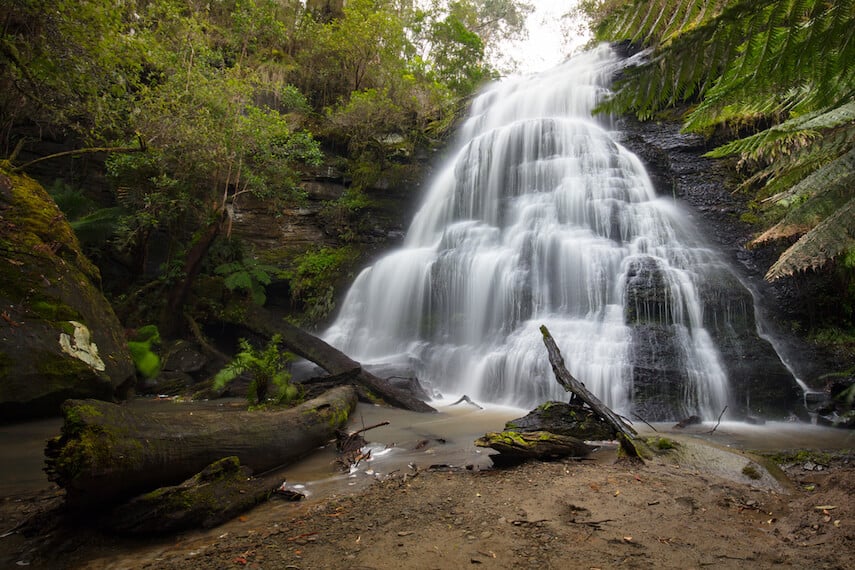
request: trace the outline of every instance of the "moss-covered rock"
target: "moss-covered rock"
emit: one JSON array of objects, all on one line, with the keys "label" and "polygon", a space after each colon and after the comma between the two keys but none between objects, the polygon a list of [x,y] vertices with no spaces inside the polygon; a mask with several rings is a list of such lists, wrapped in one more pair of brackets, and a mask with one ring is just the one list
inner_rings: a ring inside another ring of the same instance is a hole
[{"label": "moss-covered rock", "polygon": [[576,438],[585,441],[600,441],[614,439],[615,433],[612,427],[589,408],[585,406],[554,401],[550,401],[543,404],[525,416],[506,423],[505,430],[524,432],[544,431]]},{"label": "moss-covered rock", "polygon": [[13,173],[0,163],[0,417],[2,422],[59,413],[59,404],[66,399],[89,397],[108,399],[125,396],[133,384],[134,371],[120,323],[96,285],[100,280],[99,271],[83,254],[72,230],[60,211],[43,188],[29,177]]}]

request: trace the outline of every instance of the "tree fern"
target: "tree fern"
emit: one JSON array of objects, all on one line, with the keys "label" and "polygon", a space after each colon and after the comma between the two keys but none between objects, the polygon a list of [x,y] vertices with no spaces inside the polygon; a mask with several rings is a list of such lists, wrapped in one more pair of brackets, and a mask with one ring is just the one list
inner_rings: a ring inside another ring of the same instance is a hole
[{"label": "tree fern", "polygon": [[710,151],[706,156],[716,158],[737,154],[751,159],[774,158],[776,154],[782,154],[775,151],[782,147],[802,146],[807,138],[814,138],[820,131],[835,128],[855,122],[855,101],[850,101],[841,106],[830,109],[826,109],[791,119],[751,136],[735,140]]},{"label": "tree fern", "polygon": [[766,274],[766,280],[773,280],[790,275],[806,269],[818,269],[834,258],[855,250],[855,199],[850,199],[846,204],[816,227],[804,235],[792,246],[786,250],[772,266]]},{"label": "tree fern", "polygon": [[771,227],[753,243],[805,235],[780,258],[766,277],[773,279],[804,269],[819,267],[851,247],[851,236],[855,128],[855,0],[655,0],[624,2],[614,0],[598,3],[595,12],[597,40],[629,40],[650,50],[646,63],[627,71],[616,85],[616,93],[598,109],[614,113],[633,112],[643,120],[670,106],[693,104],[685,119],[685,131],[705,132],[722,125],[737,127],[773,123],[770,127],[715,149],[707,156],[739,155],[742,169],[752,170],[740,189],[753,189]]}]

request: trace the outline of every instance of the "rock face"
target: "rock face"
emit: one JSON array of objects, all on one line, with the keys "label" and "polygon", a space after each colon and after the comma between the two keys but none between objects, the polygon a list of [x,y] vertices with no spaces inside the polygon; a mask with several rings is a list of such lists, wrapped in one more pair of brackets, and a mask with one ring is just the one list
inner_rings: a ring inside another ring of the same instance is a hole
[{"label": "rock face", "polygon": [[[750,236],[751,228],[737,218],[741,206],[728,187],[728,170],[724,164],[701,156],[707,149],[701,136],[680,134],[678,123],[639,123],[628,120],[623,126],[625,138],[622,142],[643,160],[659,193],[680,198],[690,206],[708,240],[714,242],[731,263],[731,269],[710,271],[700,289],[704,309],[703,322],[722,354],[722,362],[730,382],[730,417],[759,416],[779,418],[806,414],[801,389],[770,343],[758,333],[755,311],[757,303],[744,282],[759,290],[763,288],[761,268],[748,262],[750,255],[744,247]],[[655,265],[641,262],[629,276],[627,285],[628,305],[644,308],[627,314],[627,323],[633,327],[636,365],[633,372],[636,412],[649,421],[670,416],[666,412],[680,396],[684,382],[673,365],[680,352],[675,345],[667,299],[660,297],[662,276],[658,274]],[[728,315],[725,322],[715,315]]]},{"label": "rock face", "polygon": [[59,406],[66,398],[88,398],[111,399],[124,396],[133,386],[135,375],[122,328],[111,307],[95,285],[100,280],[98,270],[82,253],[77,240],[62,214],[41,186],[29,177],[10,173],[0,167],[0,318],[0,421],[18,420],[59,413]]}]

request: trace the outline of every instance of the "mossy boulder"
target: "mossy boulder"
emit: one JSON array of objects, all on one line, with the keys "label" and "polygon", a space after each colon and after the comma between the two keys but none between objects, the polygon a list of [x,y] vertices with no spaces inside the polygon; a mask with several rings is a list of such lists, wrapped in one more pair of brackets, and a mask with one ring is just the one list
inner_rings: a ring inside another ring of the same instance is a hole
[{"label": "mossy boulder", "polygon": [[615,438],[614,429],[594,412],[585,406],[555,401],[550,401],[541,405],[522,418],[515,419],[506,423],[504,431],[528,432],[543,431],[555,434],[573,437],[585,441],[596,441],[611,440]]},{"label": "mossy boulder", "polygon": [[34,417],[59,414],[59,405],[67,398],[88,398],[111,399],[124,397],[133,386],[135,375],[122,328],[111,307],[96,286],[100,281],[99,271],[83,254],[75,235],[59,209],[39,183],[28,177],[10,172],[5,165],[0,164],[0,421],[20,420]]}]

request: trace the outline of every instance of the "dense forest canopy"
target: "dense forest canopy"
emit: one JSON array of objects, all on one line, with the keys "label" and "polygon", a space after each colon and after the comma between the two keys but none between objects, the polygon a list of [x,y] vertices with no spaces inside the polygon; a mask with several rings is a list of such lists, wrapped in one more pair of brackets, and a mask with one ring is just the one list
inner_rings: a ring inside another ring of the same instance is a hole
[{"label": "dense forest canopy", "polygon": [[[350,189],[328,211],[345,219],[366,204],[362,189],[376,181],[394,155],[440,145],[467,97],[498,73],[491,63],[506,41],[523,36],[532,5],[516,0],[9,0],[0,18],[0,151],[8,167],[29,169],[27,162],[56,150],[112,149],[103,165],[111,196],[96,200],[63,174],[51,191],[94,257],[118,258],[137,279],[116,295],[155,290],[166,299],[160,323],[170,329],[197,274],[208,273],[260,303],[275,267],[261,263],[239,243],[224,239],[234,207],[249,194],[274,208],[306,199],[301,180],[321,163],[345,171]],[[645,62],[627,71],[603,110],[651,119],[679,108],[686,128],[724,142],[709,155],[738,157],[751,207],[742,217],[758,224],[754,245],[777,244],[784,252],[766,275],[771,280],[818,268],[835,273],[843,304],[851,310],[855,299],[855,204],[853,197],[855,2],[808,0],[583,0],[578,10],[590,20],[596,41],[629,41],[646,51]],[[290,286],[323,316],[331,308],[329,280],[351,250],[322,248],[293,261]],[[149,257],[153,242],[169,235],[169,263],[152,275]],[[345,231],[340,237],[346,243],[355,232]]]},{"label": "dense forest canopy", "polygon": [[740,189],[753,195],[753,210],[764,229],[751,245],[783,242],[789,245],[766,275],[771,280],[826,266],[834,267],[843,281],[842,293],[851,313],[855,278],[855,101],[855,2],[810,0],[594,0],[583,2],[583,8],[592,19],[597,40],[629,41],[648,52],[644,63],[626,73],[616,94],[603,108],[615,112],[632,112],[647,120],[670,108],[689,108],[683,118],[686,131],[724,135],[731,140],[708,153],[714,157],[738,156],[746,178]]},{"label": "dense forest canopy", "polygon": [[297,1],[284,0],[11,0],[0,17],[0,152],[12,167],[28,167],[20,156],[45,154],[43,140],[57,141],[70,148],[123,150],[109,154],[105,165],[113,197],[109,203],[92,203],[86,193],[67,181],[57,182],[56,198],[82,237],[117,258],[124,259],[134,275],[144,276],[153,236],[170,235],[173,262],[155,277],[168,293],[162,325],[178,314],[196,274],[217,269],[231,283],[257,294],[273,269],[260,266],[245,252],[217,245],[235,203],[248,193],[275,205],[302,201],[301,175],[328,158],[330,151],[343,155],[355,185],[343,207],[360,205],[359,187],[387,158],[386,139],[408,148],[436,145],[447,132],[463,99],[496,74],[485,55],[504,39],[521,35],[528,5],[510,0],[464,0],[421,2],[402,0]]}]

